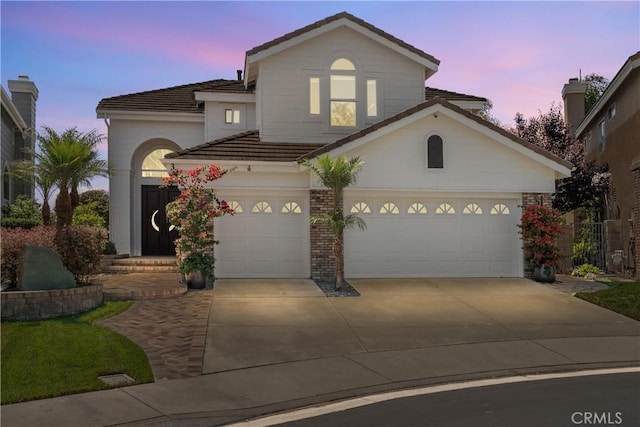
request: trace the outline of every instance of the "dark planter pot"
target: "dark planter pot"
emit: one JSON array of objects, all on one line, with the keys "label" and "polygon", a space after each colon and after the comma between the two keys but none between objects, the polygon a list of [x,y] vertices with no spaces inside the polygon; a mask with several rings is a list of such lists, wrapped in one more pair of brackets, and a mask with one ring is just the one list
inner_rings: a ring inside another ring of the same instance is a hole
[{"label": "dark planter pot", "polygon": [[538,282],[547,283],[551,283],[555,282],[555,267],[547,267],[543,264],[538,267],[534,267],[534,280]]},{"label": "dark planter pot", "polygon": [[197,271],[199,272],[190,272],[185,275],[187,287],[190,289],[204,289],[206,286],[206,281],[207,277],[204,273]]}]

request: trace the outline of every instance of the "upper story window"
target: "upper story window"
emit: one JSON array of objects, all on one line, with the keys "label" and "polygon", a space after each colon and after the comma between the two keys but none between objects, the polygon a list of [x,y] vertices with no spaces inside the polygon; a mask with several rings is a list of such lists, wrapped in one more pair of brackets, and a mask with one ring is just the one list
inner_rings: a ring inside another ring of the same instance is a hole
[{"label": "upper story window", "polygon": [[442,169],[444,161],[443,142],[442,138],[438,135],[431,135],[427,141],[427,167],[430,169]]},{"label": "upper story window", "polygon": [[332,63],[330,77],[330,119],[331,126],[342,127],[355,127],[357,122],[356,113],[356,70],[354,64],[350,61],[344,58],[340,58]]},{"label": "upper story window", "polygon": [[309,114],[313,116],[319,116],[321,112],[320,89],[320,77],[309,77]]},{"label": "upper story window", "polygon": [[367,118],[374,118],[378,116],[378,103],[377,99],[378,89],[378,79],[366,79],[366,91],[367,113]]},{"label": "upper story window", "polygon": [[240,122],[240,112],[239,110],[231,109],[225,109],[225,124],[239,124]]},{"label": "upper story window", "polygon": [[606,122],[603,118],[599,123],[598,125],[599,137],[599,148],[601,152],[605,150],[606,144]]},{"label": "upper story window", "polygon": [[156,149],[149,154],[145,157],[142,163],[141,172],[142,177],[162,178],[168,176],[168,173],[165,166],[161,161],[165,155],[173,152],[172,150],[166,149]]}]

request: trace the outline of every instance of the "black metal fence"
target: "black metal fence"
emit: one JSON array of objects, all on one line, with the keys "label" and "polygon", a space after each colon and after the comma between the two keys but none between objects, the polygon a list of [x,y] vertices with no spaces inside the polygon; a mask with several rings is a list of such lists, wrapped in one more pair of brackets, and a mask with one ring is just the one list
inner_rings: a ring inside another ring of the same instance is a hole
[{"label": "black metal fence", "polygon": [[603,271],[606,271],[606,242],[604,236],[604,223],[582,223],[575,226],[573,246],[573,266],[576,267],[586,263],[594,265]]}]

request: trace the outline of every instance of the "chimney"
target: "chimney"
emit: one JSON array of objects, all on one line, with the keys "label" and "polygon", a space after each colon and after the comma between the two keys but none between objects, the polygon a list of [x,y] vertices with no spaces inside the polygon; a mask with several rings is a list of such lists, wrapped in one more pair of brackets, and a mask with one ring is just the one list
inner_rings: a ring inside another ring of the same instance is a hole
[{"label": "chimney", "polygon": [[12,100],[28,127],[35,130],[36,104],[39,92],[35,84],[30,80],[28,76],[20,75],[17,80],[8,80],[8,87],[12,96]]},{"label": "chimney", "polygon": [[237,80],[240,81],[242,80],[242,72],[244,71],[240,70],[237,70]]},{"label": "chimney", "polygon": [[570,78],[568,84],[563,85],[562,96],[564,104],[564,116],[565,122],[574,134],[578,126],[585,117],[585,102],[586,84],[575,78]]}]

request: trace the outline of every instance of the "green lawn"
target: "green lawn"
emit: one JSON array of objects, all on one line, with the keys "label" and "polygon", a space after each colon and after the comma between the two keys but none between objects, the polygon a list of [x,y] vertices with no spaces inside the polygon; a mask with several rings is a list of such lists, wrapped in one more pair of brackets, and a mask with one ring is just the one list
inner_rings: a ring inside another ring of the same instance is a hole
[{"label": "green lawn", "polygon": [[126,310],[131,306],[132,302],[116,301],[106,303],[95,310],[82,314],[58,319],[30,322],[3,322],[1,326],[1,403],[4,404],[109,388],[97,376],[115,373],[125,373],[140,383],[153,382],[153,375],[146,356],[141,348],[122,335],[92,323],[97,320],[111,316]]},{"label": "green lawn", "polygon": [[594,292],[584,292],[575,294],[577,297],[634,319],[640,321],[640,281],[634,282],[616,282],[606,283],[611,287]]}]

